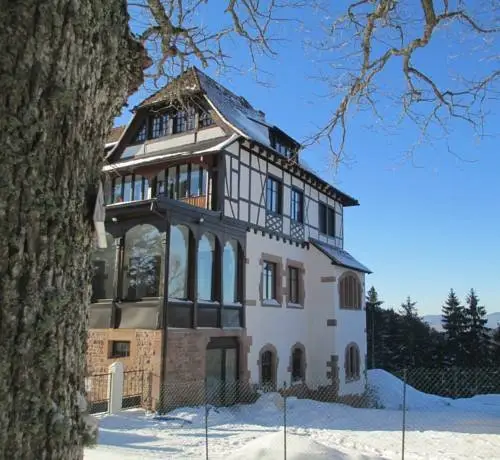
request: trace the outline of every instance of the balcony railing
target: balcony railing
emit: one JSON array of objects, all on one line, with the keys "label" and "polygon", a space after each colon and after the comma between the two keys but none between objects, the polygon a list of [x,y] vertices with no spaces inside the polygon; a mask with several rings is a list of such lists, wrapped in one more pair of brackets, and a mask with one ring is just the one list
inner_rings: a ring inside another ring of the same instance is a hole
[{"label": "balcony railing", "polygon": [[208,207],[208,197],[205,195],[201,195],[203,196],[186,197],[179,200],[187,204],[201,208],[207,209]]}]

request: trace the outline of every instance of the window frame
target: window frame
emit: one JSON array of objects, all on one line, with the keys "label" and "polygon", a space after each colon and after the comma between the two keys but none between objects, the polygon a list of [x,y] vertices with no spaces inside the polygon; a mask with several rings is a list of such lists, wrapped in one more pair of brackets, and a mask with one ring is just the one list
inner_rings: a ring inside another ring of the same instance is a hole
[{"label": "window frame", "polygon": [[[131,341],[121,340],[111,340],[109,346],[109,358],[126,358],[130,357],[131,351]],[[118,345],[122,345],[124,344],[128,345],[127,346],[125,351],[118,351],[115,347]]]},{"label": "window frame", "polygon": [[272,175],[268,174],[266,180],[266,185],[265,208],[267,213],[275,215],[282,215],[283,191],[283,185],[282,181],[278,178]]},{"label": "window frame", "polygon": [[304,192],[296,187],[291,187],[290,212],[290,217],[292,221],[302,224],[304,221]]},{"label": "window frame", "polygon": [[[287,297],[288,303],[297,304],[301,304],[300,285],[300,268],[296,266],[290,265],[287,268]],[[292,274],[295,273],[295,279],[294,281]]]},{"label": "window frame", "polygon": [[[277,280],[278,264],[272,261],[264,260],[263,264],[262,273],[262,301],[263,303],[275,301],[278,301],[277,290]],[[270,289],[270,297],[267,296]]]},{"label": "window frame", "polygon": [[329,237],[335,238],[336,229],[335,214],[335,207],[330,206],[324,202],[320,201],[318,205],[318,226],[319,232]]},{"label": "window frame", "polygon": [[339,280],[338,293],[339,291],[339,307],[342,309],[358,311],[362,309],[362,284],[358,277],[352,272],[345,272]]},{"label": "window frame", "polygon": [[350,382],[358,380],[361,378],[361,360],[359,347],[356,343],[352,342],[347,345],[345,352],[345,377],[347,382]]}]

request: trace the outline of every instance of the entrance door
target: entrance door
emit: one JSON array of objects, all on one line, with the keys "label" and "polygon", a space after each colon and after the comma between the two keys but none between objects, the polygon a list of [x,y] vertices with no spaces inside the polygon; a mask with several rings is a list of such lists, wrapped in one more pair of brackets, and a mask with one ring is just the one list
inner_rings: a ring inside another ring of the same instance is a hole
[{"label": "entrance door", "polygon": [[206,394],[207,402],[216,405],[229,405],[235,403],[238,396],[237,392],[238,370],[238,344],[235,338],[214,338],[209,342],[206,352],[206,382],[207,380]]}]

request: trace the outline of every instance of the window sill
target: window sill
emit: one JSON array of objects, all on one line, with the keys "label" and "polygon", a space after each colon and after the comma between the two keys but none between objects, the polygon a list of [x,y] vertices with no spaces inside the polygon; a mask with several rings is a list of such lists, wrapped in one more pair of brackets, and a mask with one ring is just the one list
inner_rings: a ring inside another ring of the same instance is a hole
[{"label": "window sill", "polygon": [[353,383],[358,381],[362,379],[361,378],[360,376],[356,376],[354,377],[346,378],[345,383]]},{"label": "window sill", "polygon": [[287,308],[296,309],[304,309],[304,305],[296,303],[290,302],[289,302],[286,304]]},{"label": "window sill", "polygon": [[339,309],[347,311],[362,311],[364,310],[360,307],[346,307],[340,306]]},{"label": "window sill", "polygon": [[270,307],[276,307],[281,308],[282,306],[282,304],[276,300],[274,299],[270,299],[266,300],[261,300],[261,306]]}]

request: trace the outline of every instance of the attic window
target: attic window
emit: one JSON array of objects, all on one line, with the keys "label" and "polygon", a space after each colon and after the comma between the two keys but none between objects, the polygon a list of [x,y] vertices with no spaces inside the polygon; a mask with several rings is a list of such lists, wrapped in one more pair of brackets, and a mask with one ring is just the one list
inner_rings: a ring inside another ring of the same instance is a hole
[{"label": "attic window", "polygon": [[156,138],[165,136],[168,134],[169,122],[169,117],[168,113],[163,113],[159,114],[156,114],[151,117],[151,138]]},{"label": "attic window", "polygon": [[189,131],[194,129],[194,110],[192,107],[185,110],[179,110],[175,115],[173,119],[173,134]]},{"label": "attic window", "polygon": [[214,121],[211,115],[208,111],[201,111],[199,115],[199,127],[202,128],[208,127],[213,125]]},{"label": "attic window", "polygon": [[146,121],[144,121],[140,128],[135,137],[135,142],[143,142],[146,140],[147,136],[147,126]]}]

